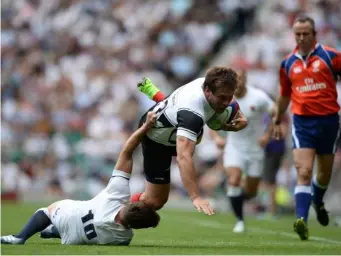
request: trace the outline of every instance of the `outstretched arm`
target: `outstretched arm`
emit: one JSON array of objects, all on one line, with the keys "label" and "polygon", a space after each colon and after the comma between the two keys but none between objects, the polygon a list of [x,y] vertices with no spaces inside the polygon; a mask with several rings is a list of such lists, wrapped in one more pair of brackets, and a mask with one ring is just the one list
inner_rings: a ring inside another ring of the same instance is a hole
[{"label": "outstretched arm", "polygon": [[179,168],[181,177],[183,184],[187,191],[189,196],[191,199],[195,208],[200,212],[204,212],[206,214],[210,215],[214,214],[214,210],[211,206],[209,202],[201,197],[199,188],[196,177],[196,173],[193,160],[193,155],[195,147],[195,142],[185,137],[181,136],[177,136],[177,161]]},{"label": "outstretched arm", "polygon": [[155,113],[153,112],[149,112],[148,111],[146,120],[141,127],[132,134],[125,143],[123,148],[120,153],[119,156],[115,169],[118,170],[131,174],[132,170],[133,161],[132,157],[133,153],[136,148],[140,143],[143,138],[149,130],[154,125],[156,118]]},{"label": "outstretched arm", "polygon": [[288,107],[290,103],[291,98],[286,96],[279,96],[278,101],[277,99],[275,111],[273,119],[273,135],[276,139],[280,139],[282,137],[281,133],[281,129],[280,125],[283,118]]}]

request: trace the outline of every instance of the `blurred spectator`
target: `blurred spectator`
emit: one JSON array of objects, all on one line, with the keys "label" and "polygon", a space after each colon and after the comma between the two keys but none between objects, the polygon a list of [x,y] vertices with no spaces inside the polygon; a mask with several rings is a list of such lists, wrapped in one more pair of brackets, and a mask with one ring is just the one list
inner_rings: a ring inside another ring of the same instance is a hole
[{"label": "blurred spectator", "polygon": [[[228,39],[228,33],[243,17],[233,15],[238,6],[226,8],[228,4],[223,1],[163,0],[159,1],[89,0],[23,0],[17,1],[3,0],[1,7],[1,50],[2,81],[1,88],[2,110],[1,137],[2,155],[9,160],[3,163],[2,182],[4,189],[21,191],[31,187],[37,190],[45,190],[52,195],[72,194],[82,190],[90,195],[102,188],[114,167],[117,155],[126,139],[137,126],[137,122],[142,112],[146,111],[153,103],[138,92],[136,85],[142,76],[148,76],[166,92],[170,92],[176,87],[192,79],[217,52],[220,44]],[[141,174],[141,165],[137,165],[136,178]],[[85,187],[82,179],[90,183]],[[255,5],[249,9],[254,11]]]}]

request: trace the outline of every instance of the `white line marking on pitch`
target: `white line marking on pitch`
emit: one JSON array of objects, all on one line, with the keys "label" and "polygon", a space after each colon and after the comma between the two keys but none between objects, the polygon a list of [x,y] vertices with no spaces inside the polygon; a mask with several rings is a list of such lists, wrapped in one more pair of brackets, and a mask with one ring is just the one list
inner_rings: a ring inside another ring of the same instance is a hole
[{"label": "white line marking on pitch", "polygon": [[[209,227],[219,229],[226,229],[226,223],[225,226],[221,223],[217,221],[212,221],[194,220],[191,218],[186,218],[182,217],[181,219],[187,221],[185,222],[189,221],[198,225],[205,227]],[[260,233],[269,234],[277,234],[288,237],[294,238],[298,238],[297,235],[291,233],[280,231],[273,231],[265,229],[257,228],[249,228],[248,230]],[[341,245],[340,241],[325,238],[321,237],[311,236],[308,238],[311,240],[323,242],[328,242],[326,243]]]}]

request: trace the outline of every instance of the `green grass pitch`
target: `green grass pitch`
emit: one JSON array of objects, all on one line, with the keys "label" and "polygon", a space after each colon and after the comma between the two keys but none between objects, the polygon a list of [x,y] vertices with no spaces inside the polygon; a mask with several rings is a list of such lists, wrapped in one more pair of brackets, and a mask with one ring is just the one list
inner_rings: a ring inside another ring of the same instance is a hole
[{"label": "green grass pitch", "polygon": [[[103,246],[81,246],[61,245],[59,240],[55,239],[42,240],[36,235],[27,241],[25,245],[1,245],[1,254],[42,254],[46,255],[51,254],[62,255],[89,254],[93,255],[102,254],[172,254],[199,254],[203,255],[212,254],[308,254],[341,254],[341,229],[336,227],[321,227],[314,219],[310,219],[310,241],[300,241],[297,236],[292,230],[293,217],[284,217],[276,221],[257,220],[251,217],[247,218],[247,234],[235,234],[231,231],[234,224],[234,218],[230,215],[219,213],[213,216],[206,216],[202,213],[165,209],[160,211],[161,221],[159,228],[136,231],[131,245],[127,247]],[[1,235],[17,233],[34,211],[45,205],[7,204],[2,204],[1,211]]]}]

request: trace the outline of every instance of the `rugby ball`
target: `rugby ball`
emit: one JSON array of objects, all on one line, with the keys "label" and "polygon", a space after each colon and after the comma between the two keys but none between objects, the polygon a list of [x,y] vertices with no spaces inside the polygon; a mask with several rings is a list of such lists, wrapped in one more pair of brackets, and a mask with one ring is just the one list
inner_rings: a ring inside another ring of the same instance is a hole
[{"label": "rugby ball", "polygon": [[223,113],[217,113],[212,116],[207,122],[207,125],[210,129],[215,130],[221,130],[223,124],[231,122],[237,113],[239,109],[239,105],[238,102],[234,101],[235,102],[230,103]]}]

